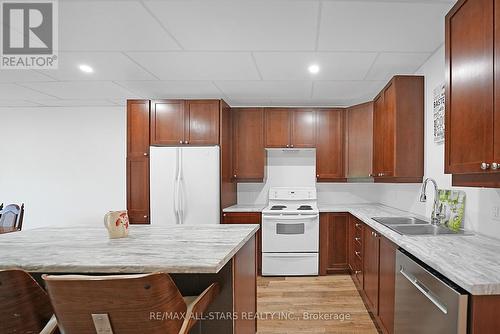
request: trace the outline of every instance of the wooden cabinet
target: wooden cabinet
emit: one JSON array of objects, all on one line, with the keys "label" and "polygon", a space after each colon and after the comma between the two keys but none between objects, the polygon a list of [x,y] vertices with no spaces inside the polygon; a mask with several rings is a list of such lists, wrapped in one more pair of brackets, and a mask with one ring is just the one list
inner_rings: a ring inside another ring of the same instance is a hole
[{"label": "wooden cabinet", "polygon": [[221,100],[220,123],[220,202],[221,210],[237,203],[237,185],[233,177],[233,114],[232,110],[228,104]]},{"label": "wooden cabinet", "polygon": [[220,100],[157,100],[151,102],[151,144],[162,146],[172,145],[172,146],[189,144],[198,146],[203,145],[215,145],[219,144],[219,136]]},{"label": "wooden cabinet", "polygon": [[[222,219],[223,224],[256,224],[261,225],[261,216],[262,216],[260,212],[227,212],[223,214],[223,221]],[[256,249],[257,267],[257,271],[259,275],[261,274],[262,260],[261,230],[256,233],[256,241],[257,245]]]},{"label": "wooden cabinet", "polygon": [[302,148],[315,147],[315,113],[314,109],[268,108],[267,108],[265,110],[265,146],[269,148]]},{"label": "wooden cabinet", "polygon": [[345,181],[343,157],[344,155],[344,109],[320,109],[316,111],[316,174],[318,182],[340,182]]},{"label": "wooden cabinet", "polygon": [[453,186],[477,186],[500,187],[500,146],[500,12],[498,0],[459,0],[446,16],[445,52],[446,56],[446,83],[445,156],[445,172],[453,174]]},{"label": "wooden cabinet", "polygon": [[241,182],[263,182],[265,175],[265,157],[266,157],[264,145],[264,113],[263,108],[235,108],[233,111],[233,136],[234,140],[233,151],[233,176],[236,181]]},{"label": "wooden cabinet", "polygon": [[345,213],[322,213],[320,216],[320,245],[319,256],[320,260],[319,269],[320,275],[323,275],[339,273],[345,273],[349,272],[348,257],[348,244],[349,232],[348,215]]},{"label": "wooden cabinet", "polygon": [[373,143],[373,174],[376,182],[402,182],[409,183],[414,182],[418,183],[422,182],[423,173],[424,145],[424,80],[422,76],[395,76],[386,86],[374,100]]},{"label": "wooden cabinet", "polygon": [[346,176],[348,179],[361,178],[367,178],[372,176],[372,161],[373,139],[373,101],[348,108],[346,112],[346,151],[345,155],[346,159]]},{"label": "wooden cabinet", "polygon": [[354,282],[360,291],[363,287],[363,252],[364,254],[363,245],[363,229],[364,224],[352,215],[349,215],[348,219],[349,221],[349,254],[348,258],[349,262],[349,267]]},{"label": "wooden cabinet", "polygon": [[395,294],[396,254],[397,246],[387,239],[383,237],[380,237],[379,272],[379,300],[378,315],[380,324],[386,334],[390,334],[394,333]]},{"label": "wooden cabinet", "polygon": [[131,223],[146,224],[150,222],[149,213],[149,128],[150,102],[147,100],[127,100],[127,159],[126,164],[127,172],[127,207],[129,218]]},{"label": "wooden cabinet", "polygon": [[374,315],[378,315],[379,293],[379,256],[380,246],[378,234],[371,228],[365,225],[364,227],[363,242],[363,251],[364,249],[363,259],[364,292],[366,296],[366,300],[369,309]]}]

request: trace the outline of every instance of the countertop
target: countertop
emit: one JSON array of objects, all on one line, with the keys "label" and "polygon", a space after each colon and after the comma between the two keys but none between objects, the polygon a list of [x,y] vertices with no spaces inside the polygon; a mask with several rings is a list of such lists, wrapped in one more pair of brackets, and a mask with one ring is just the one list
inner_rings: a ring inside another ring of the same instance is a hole
[{"label": "countertop", "polygon": [[244,204],[237,204],[223,209],[223,212],[261,212],[264,208],[267,205],[263,204],[248,205]]},{"label": "countertop", "polygon": [[105,227],[57,227],[41,228],[0,235],[0,269],[21,268],[29,272],[50,273],[145,273],[158,271],[170,273],[217,273],[257,231],[259,225],[210,225],[154,227],[150,226],[131,226],[128,238],[116,239],[109,239]]},{"label": "countertop", "polygon": [[[375,221],[370,217],[412,216],[427,220],[427,218],[412,214],[408,212],[392,208],[379,204],[361,204],[331,205],[318,203],[320,212],[347,212],[353,215],[393,242],[473,295],[500,295],[500,241],[492,238],[477,234],[462,236],[451,235],[435,236],[403,236]],[[227,209],[243,212],[243,206],[237,205]]]}]

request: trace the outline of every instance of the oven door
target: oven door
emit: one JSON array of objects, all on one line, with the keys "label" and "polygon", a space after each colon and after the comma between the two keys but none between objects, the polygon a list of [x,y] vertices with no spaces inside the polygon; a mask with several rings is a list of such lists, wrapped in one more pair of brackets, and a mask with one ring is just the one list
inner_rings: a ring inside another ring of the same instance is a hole
[{"label": "oven door", "polygon": [[262,252],[318,252],[319,248],[319,215],[263,215],[262,222]]}]

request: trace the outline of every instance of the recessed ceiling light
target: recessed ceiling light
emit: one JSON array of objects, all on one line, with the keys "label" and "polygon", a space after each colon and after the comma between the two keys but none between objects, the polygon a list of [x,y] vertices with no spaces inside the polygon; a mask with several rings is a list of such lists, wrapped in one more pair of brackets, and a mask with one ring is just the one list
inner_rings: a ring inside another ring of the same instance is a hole
[{"label": "recessed ceiling light", "polygon": [[318,73],[320,69],[318,65],[317,64],[313,64],[308,67],[308,71],[312,74],[316,74]]},{"label": "recessed ceiling light", "polygon": [[82,72],[87,73],[93,73],[94,71],[92,67],[88,65],[82,64],[83,65],[79,65],[79,68]]}]

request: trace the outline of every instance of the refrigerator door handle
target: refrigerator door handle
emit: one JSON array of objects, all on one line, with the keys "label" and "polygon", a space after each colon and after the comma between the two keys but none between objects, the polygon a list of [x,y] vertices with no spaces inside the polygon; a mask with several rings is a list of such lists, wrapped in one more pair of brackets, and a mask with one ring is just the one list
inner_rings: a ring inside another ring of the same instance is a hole
[{"label": "refrigerator door handle", "polygon": [[180,224],[179,202],[179,198],[180,176],[180,148],[176,148],[176,170],[174,186],[174,212],[176,221],[175,222],[176,224]]},{"label": "refrigerator door handle", "polygon": [[179,224],[183,224],[184,220],[184,213],[183,206],[184,208],[183,191],[183,183],[182,185],[183,177],[182,171],[183,167],[183,152],[182,148],[178,148],[179,155],[178,162],[178,179],[177,184],[178,182],[177,191],[177,208],[179,219],[178,225]]}]

